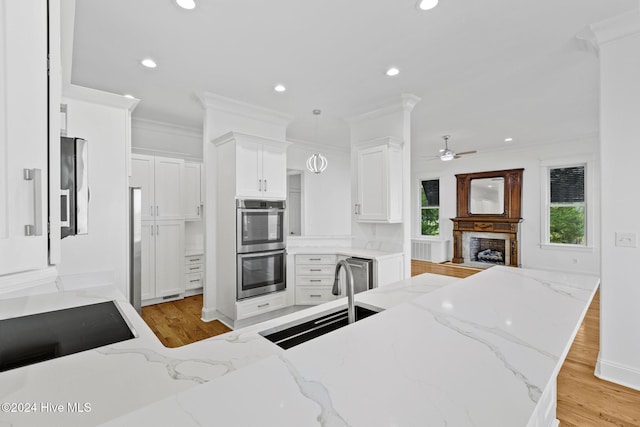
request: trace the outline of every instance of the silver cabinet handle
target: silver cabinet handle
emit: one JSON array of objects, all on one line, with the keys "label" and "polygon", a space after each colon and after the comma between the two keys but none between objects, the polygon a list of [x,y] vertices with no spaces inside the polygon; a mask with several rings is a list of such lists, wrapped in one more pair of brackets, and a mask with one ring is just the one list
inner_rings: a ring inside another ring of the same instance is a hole
[{"label": "silver cabinet handle", "polygon": [[309,261],[321,261],[321,258],[309,258]]},{"label": "silver cabinet handle", "polygon": [[189,260],[192,262],[200,261],[200,258],[193,258]]},{"label": "silver cabinet handle", "polygon": [[201,215],[200,214],[200,206],[197,206],[197,216]]},{"label": "silver cabinet handle", "polygon": [[270,303],[264,303],[266,304],[257,305],[258,308],[261,308],[266,307],[270,305]]},{"label": "silver cabinet handle", "polygon": [[33,180],[34,184],[33,199],[34,212],[33,217],[34,225],[29,224],[25,225],[25,236],[42,236],[42,173],[41,169],[33,168],[35,169],[23,169],[23,180]]},{"label": "silver cabinet handle", "polygon": [[61,203],[64,207],[64,211],[62,212],[61,225],[63,227],[70,227],[70,189],[61,189]]},{"label": "silver cabinet handle", "polygon": [[323,270],[321,269],[309,269],[309,271],[314,272],[319,272]]},{"label": "silver cabinet handle", "polygon": [[156,235],[159,235],[159,225],[156,225]]},{"label": "silver cabinet handle", "polygon": [[265,178],[264,183],[264,192],[267,192],[267,181]]},{"label": "silver cabinet handle", "polygon": [[150,205],[150,216],[154,216],[154,212],[153,205]]},{"label": "silver cabinet handle", "polygon": [[154,228],[152,225],[150,228],[150,232],[151,236],[154,236]]},{"label": "silver cabinet handle", "polygon": [[322,282],[322,280],[320,279],[311,279],[308,281],[313,282]]},{"label": "silver cabinet handle", "polygon": [[259,181],[258,185],[258,189],[261,193],[262,189],[262,181],[261,179],[257,180]]},{"label": "silver cabinet handle", "polygon": [[189,270],[196,270],[200,269],[200,267],[190,267]]},{"label": "silver cabinet handle", "polygon": [[160,206],[156,205],[156,216],[159,216],[159,207]]},{"label": "silver cabinet handle", "polygon": [[190,283],[193,283],[200,282],[200,279],[193,279],[195,280],[190,280]]}]

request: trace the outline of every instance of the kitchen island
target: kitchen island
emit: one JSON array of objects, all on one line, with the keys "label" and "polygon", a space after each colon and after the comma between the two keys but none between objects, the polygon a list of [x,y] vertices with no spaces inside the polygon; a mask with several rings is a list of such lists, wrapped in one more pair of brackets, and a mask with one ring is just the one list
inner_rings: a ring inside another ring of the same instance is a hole
[{"label": "kitchen island", "polygon": [[[460,279],[427,274],[357,295],[362,304],[384,308],[383,312],[285,351],[258,335],[259,332],[345,303],[339,300],[174,350],[163,348],[128,304],[121,304],[140,337],[127,341],[0,374],[0,394],[2,402],[90,403],[90,412],[0,412],[0,425],[93,425],[103,423],[113,426],[170,425],[242,425],[279,426],[325,425],[533,426],[552,426],[555,418],[555,379],[598,285],[598,277],[495,266],[470,278]],[[0,301],[1,316],[8,317],[55,308],[109,299],[109,295],[98,289],[67,295],[41,296]]]}]

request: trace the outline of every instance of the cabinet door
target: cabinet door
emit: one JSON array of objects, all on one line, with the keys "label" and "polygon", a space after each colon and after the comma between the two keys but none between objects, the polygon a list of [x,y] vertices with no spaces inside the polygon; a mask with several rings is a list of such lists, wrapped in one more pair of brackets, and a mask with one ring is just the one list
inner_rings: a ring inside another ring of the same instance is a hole
[{"label": "cabinet door", "polygon": [[269,198],[286,199],[286,193],[287,163],[286,152],[276,147],[271,147],[267,145],[263,145],[262,154],[262,168],[263,190],[263,196]]},{"label": "cabinet door", "polygon": [[374,147],[358,151],[358,198],[359,210],[357,220],[385,220],[387,217],[387,191],[388,187],[387,176],[387,152],[386,147]]},{"label": "cabinet door", "polygon": [[[48,97],[47,62],[47,0],[0,0],[0,95],[0,166],[0,238],[0,275],[48,267],[47,198]],[[34,179],[28,180],[23,179],[23,169],[36,170]],[[35,235],[25,236],[25,225],[34,226]]]},{"label": "cabinet door", "polygon": [[155,159],[155,206],[156,219],[180,219],[184,218],[183,207],[183,171],[184,161],[180,159],[157,157]]},{"label": "cabinet door", "polygon": [[240,197],[251,197],[258,198],[262,197],[262,144],[258,143],[242,141],[244,142],[237,142],[236,149],[236,195]]},{"label": "cabinet door", "polygon": [[155,238],[156,244],[155,251],[156,273],[156,297],[174,295],[185,292],[184,273],[184,221],[157,221],[155,228]]},{"label": "cabinet door", "polygon": [[155,298],[156,294],[155,289],[155,222],[143,222],[141,228],[141,299],[143,300]]},{"label": "cabinet door", "polygon": [[185,219],[190,220],[196,220],[201,218],[201,165],[198,163],[191,163],[185,162],[184,167],[184,211]]},{"label": "cabinet door", "polygon": [[154,157],[141,155],[132,155],[131,159],[132,173],[130,181],[130,185],[134,187],[140,187],[142,190],[142,199],[141,203],[142,211],[142,220],[152,220],[155,215],[154,181]]}]

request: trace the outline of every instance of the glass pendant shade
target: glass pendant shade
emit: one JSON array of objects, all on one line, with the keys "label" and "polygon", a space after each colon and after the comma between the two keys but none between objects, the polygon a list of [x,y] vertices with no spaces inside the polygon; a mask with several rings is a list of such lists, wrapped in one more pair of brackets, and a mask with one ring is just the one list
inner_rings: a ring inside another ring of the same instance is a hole
[{"label": "glass pendant shade", "polygon": [[307,169],[311,172],[318,174],[322,173],[327,167],[328,163],[327,158],[322,155],[317,153],[308,158],[306,163]]}]

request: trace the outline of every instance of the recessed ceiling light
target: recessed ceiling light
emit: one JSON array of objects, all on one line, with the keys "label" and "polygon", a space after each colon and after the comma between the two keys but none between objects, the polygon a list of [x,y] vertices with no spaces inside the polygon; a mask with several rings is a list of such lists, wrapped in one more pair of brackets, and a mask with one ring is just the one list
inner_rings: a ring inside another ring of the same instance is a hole
[{"label": "recessed ceiling light", "polygon": [[286,87],[285,86],[281,84],[278,84],[274,86],[274,91],[279,92],[284,92],[286,91]]},{"label": "recessed ceiling light", "polygon": [[194,0],[176,0],[176,3],[181,7],[185,9],[190,10],[195,8],[195,4]]},{"label": "recessed ceiling light", "polygon": [[146,58],[141,61],[141,63],[142,65],[148,68],[156,68],[157,66],[156,62],[152,59],[150,58]]},{"label": "recessed ceiling light", "polygon": [[124,94],[126,95],[122,95],[126,98],[132,99],[136,99],[133,95],[129,94]]},{"label": "recessed ceiling light", "polygon": [[424,10],[429,10],[435,8],[438,4],[438,0],[419,0],[418,7],[419,9]]},{"label": "recessed ceiling light", "polygon": [[509,137],[510,138],[505,138],[505,142],[509,142],[513,141],[513,138]]},{"label": "recessed ceiling light", "polygon": [[394,67],[390,67],[386,72],[386,75],[392,77],[392,76],[396,76],[398,75],[400,71],[398,68]]}]

